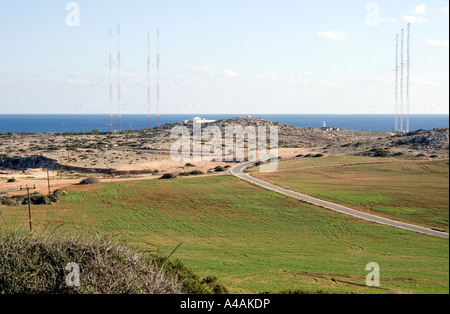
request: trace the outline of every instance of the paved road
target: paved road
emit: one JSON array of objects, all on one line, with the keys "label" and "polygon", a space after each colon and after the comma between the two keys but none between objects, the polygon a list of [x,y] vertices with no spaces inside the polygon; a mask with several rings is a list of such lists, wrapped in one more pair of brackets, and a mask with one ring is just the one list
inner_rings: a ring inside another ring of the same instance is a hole
[{"label": "paved road", "polygon": [[385,218],[380,217],[365,213],[340,205],[325,201],[315,198],[283,188],[274,185],[265,181],[253,177],[245,173],[244,170],[254,164],[254,161],[236,166],[231,169],[231,174],[244,180],[262,187],[306,202],[315,205],[319,206],[344,214],[352,216],[368,221],[395,227],[407,230],[449,239],[449,234],[447,233],[434,230],[427,228],[400,222]]}]

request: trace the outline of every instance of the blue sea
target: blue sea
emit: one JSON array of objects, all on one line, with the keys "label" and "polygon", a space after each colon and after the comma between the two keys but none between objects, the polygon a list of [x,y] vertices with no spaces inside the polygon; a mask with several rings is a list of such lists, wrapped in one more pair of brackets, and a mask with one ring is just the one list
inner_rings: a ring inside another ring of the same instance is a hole
[{"label": "blue sea", "polygon": [[[0,114],[0,133],[15,132],[40,133],[43,132],[89,132],[95,129],[102,131],[109,131],[109,115],[4,115]],[[393,131],[395,128],[395,115],[306,115],[296,114],[272,115],[258,114],[251,117],[275,121],[304,128],[312,127],[321,128],[324,121],[328,126],[354,130],[368,130]],[[449,128],[449,115],[411,115],[410,122],[411,130],[425,129],[428,130],[436,128]],[[245,117],[248,115],[220,114],[168,114],[159,116],[161,124],[182,122],[196,117],[200,117],[211,120],[220,120],[238,117]],[[122,130],[129,129],[143,129],[147,127],[147,115],[122,115]],[[114,117],[114,130],[118,129],[118,118]],[[151,127],[156,126],[156,117],[153,116],[151,120]]]}]

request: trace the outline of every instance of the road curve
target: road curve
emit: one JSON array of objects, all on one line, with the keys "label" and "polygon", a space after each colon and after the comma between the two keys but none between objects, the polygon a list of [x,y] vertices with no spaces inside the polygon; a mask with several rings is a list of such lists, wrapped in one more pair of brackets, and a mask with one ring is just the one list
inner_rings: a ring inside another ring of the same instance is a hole
[{"label": "road curve", "polygon": [[254,162],[247,162],[234,167],[230,170],[231,174],[241,179],[259,186],[297,199],[318,206],[337,212],[375,223],[386,225],[420,233],[449,239],[449,234],[447,233],[427,228],[401,222],[361,212],[344,206],[322,200],[299,193],[283,188],[274,185],[265,181],[253,177],[245,173],[244,170],[254,164]]}]

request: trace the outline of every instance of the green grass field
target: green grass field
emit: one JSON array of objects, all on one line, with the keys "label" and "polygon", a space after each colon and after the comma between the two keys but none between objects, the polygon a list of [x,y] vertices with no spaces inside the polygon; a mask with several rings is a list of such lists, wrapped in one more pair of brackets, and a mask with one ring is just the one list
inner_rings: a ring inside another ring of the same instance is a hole
[{"label": "green grass field", "polygon": [[[217,276],[232,293],[276,292],[291,289],[299,289],[313,293],[319,291],[335,293],[388,293],[394,290],[418,293],[449,293],[449,259],[448,240],[414,233],[389,227],[364,222],[294,200],[269,191],[260,189],[230,176],[169,180],[156,180],[103,184],[84,191],[77,187],[66,196],[63,201],[54,205],[33,208],[33,223],[40,232],[63,232],[90,234],[96,233],[114,235],[120,242],[168,255],[178,244],[183,243],[173,257],[180,259],[201,276]],[[27,207],[3,208],[1,227],[5,229],[27,228]],[[381,288],[369,288],[365,286],[366,265],[371,262],[377,262],[381,268]]]},{"label": "green grass field", "polygon": [[433,161],[355,157],[348,156],[344,157],[333,157],[293,160],[280,163],[278,171],[274,173],[253,173],[256,177],[283,187],[315,197],[348,206],[355,209],[406,222],[449,232],[449,168],[448,161]]}]

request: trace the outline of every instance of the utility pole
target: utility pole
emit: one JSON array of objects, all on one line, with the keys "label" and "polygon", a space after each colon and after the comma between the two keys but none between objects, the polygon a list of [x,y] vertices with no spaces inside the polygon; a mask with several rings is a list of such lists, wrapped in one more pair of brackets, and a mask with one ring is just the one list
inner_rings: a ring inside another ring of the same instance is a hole
[{"label": "utility pole", "polygon": [[60,180],[62,180],[63,163],[63,158],[60,154],[60,170],[59,174],[60,176]]},{"label": "utility pole", "polygon": [[24,187],[22,186],[20,186],[20,190],[27,190],[28,207],[29,217],[29,222],[30,234],[32,231],[32,221],[31,208],[30,193],[30,189],[36,190],[36,186],[35,185],[32,187],[28,187],[28,185]]},{"label": "utility pole", "polygon": [[47,168],[47,177],[48,189],[48,193],[49,197],[51,196],[50,181],[49,171]]}]

